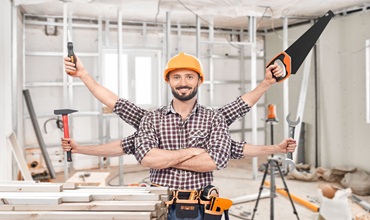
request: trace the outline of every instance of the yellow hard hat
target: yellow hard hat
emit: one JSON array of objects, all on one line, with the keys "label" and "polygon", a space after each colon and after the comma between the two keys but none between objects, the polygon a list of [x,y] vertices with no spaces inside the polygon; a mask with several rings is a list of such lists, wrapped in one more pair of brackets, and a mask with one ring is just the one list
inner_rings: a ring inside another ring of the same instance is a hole
[{"label": "yellow hard hat", "polygon": [[176,55],[169,60],[164,71],[164,77],[165,81],[168,81],[168,76],[169,72],[174,70],[177,69],[187,69],[192,70],[198,73],[200,77],[201,82],[205,81],[204,80],[204,76],[202,66],[199,60],[195,57],[191,55],[187,54],[183,52],[181,52],[177,55]]}]

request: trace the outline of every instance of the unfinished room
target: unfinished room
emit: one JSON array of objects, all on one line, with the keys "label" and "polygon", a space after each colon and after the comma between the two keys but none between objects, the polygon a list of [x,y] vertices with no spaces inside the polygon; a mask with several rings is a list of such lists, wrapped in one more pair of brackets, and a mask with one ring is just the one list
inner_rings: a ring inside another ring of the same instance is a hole
[{"label": "unfinished room", "polygon": [[0,10],[0,172],[0,219],[7,220],[119,220],[239,220],[370,220],[370,139],[370,69],[370,0],[131,0],[2,0]]}]

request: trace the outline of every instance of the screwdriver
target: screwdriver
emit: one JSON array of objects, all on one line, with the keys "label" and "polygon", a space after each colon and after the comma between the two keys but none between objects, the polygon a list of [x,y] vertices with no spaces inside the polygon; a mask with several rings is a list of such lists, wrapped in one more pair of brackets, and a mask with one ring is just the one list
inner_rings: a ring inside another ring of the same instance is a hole
[{"label": "screwdriver", "polygon": [[[68,41],[67,43],[68,55],[67,55],[75,65],[75,69],[76,67],[76,62],[77,60],[73,50],[73,44],[71,40],[70,31],[68,27],[67,32],[67,41]],[[75,72],[70,72],[71,75],[75,74]]]}]

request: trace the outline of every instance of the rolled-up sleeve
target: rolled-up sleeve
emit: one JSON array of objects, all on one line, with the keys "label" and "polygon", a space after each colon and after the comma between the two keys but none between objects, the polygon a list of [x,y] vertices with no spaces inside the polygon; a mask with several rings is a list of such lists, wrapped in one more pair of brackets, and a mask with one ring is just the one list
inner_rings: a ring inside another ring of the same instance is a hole
[{"label": "rolled-up sleeve", "polygon": [[212,119],[212,130],[210,136],[208,149],[208,153],[215,163],[217,167],[217,169],[222,169],[226,167],[230,159],[231,145],[231,141],[227,124],[226,124],[225,120],[221,115],[216,113],[214,119],[213,121]]},{"label": "rolled-up sleeve", "polygon": [[225,117],[226,122],[228,126],[230,125],[238,119],[245,116],[250,110],[250,106],[242,100],[243,99],[239,96],[236,100],[228,104],[217,110],[218,111]]},{"label": "rolled-up sleeve", "polygon": [[158,137],[156,136],[154,126],[152,121],[153,117],[153,113],[151,112],[147,112],[142,119],[139,130],[138,131],[135,140],[135,154],[134,154],[138,162],[141,163],[142,160],[145,156],[151,149],[156,147],[159,146]]},{"label": "rolled-up sleeve", "polygon": [[124,121],[135,128],[136,130],[138,129],[143,116],[148,111],[139,107],[133,103],[125,99],[120,98],[115,104],[113,111],[116,114]]},{"label": "rolled-up sleeve", "polygon": [[126,155],[131,155],[135,154],[135,138],[137,134],[137,132],[135,132],[135,133],[129,136],[122,139],[121,142],[121,146]]},{"label": "rolled-up sleeve", "polygon": [[237,142],[233,140],[231,140],[231,159],[243,159],[244,157],[243,151],[244,149],[244,144],[246,144],[246,142],[245,141],[239,142]]}]

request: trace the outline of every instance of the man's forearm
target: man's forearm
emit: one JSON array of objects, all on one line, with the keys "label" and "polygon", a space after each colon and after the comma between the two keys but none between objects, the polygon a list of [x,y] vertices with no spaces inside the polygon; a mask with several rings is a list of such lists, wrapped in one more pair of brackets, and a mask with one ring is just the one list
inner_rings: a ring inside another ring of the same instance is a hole
[{"label": "man's forearm", "polygon": [[213,171],[217,169],[217,167],[215,163],[208,153],[205,152],[197,156],[195,156],[176,165],[172,166],[174,168],[192,171],[197,172],[208,172]]},{"label": "man's forearm", "polygon": [[118,96],[106,88],[101,85],[91,76],[86,71],[86,74],[83,74],[80,78],[90,91],[97,99],[108,107],[108,108],[113,109],[115,104],[118,99]]},{"label": "man's forearm", "polygon": [[82,145],[84,146],[79,145],[79,146],[72,149],[72,152],[81,154],[97,156],[107,156],[111,157],[116,156],[120,156],[124,154],[124,152],[121,146],[121,141],[119,140],[117,141],[111,142],[106,144],[98,145]]},{"label": "man's forearm", "polygon": [[259,84],[258,84],[256,88],[249,92],[245,94],[241,97],[245,103],[247,103],[250,107],[254,106],[256,102],[260,99],[271,86],[271,85],[269,82],[263,81]]},{"label": "man's forearm", "polygon": [[243,151],[244,156],[253,157],[259,156],[263,156],[278,153],[279,151],[279,149],[277,145],[265,145],[261,146],[246,144],[244,144]]},{"label": "man's forearm", "polygon": [[144,167],[147,167],[155,169],[163,169],[167,168],[172,167],[185,161],[197,155],[206,150],[202,149],[191,148],[176,150],[162,150],[164,149],[153,148],[148,152],[142,160],[141,163]]}]

